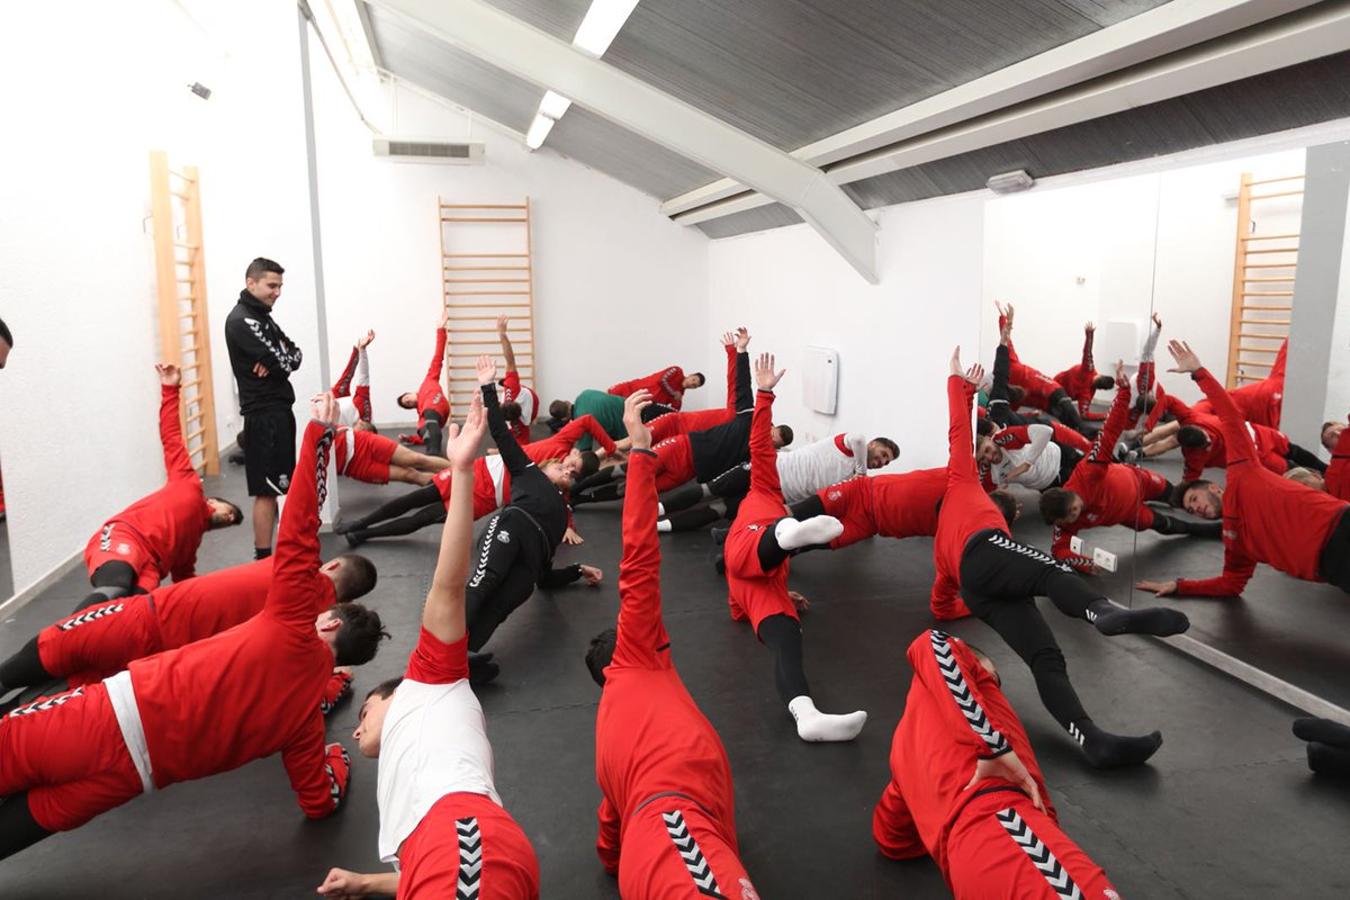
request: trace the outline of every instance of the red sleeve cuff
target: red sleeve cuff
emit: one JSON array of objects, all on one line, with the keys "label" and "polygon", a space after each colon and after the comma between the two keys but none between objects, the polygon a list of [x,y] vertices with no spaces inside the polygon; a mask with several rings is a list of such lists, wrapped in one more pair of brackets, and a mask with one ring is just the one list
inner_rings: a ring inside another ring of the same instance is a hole
[{"label": "red sleeve cuff", "polygon": [[405,677],[414,681],[427,684],[447,684],[465,679],[469,676],[468,662],[467,635],[450,644],[442,642],[424,628],[421,628],[418,643],[411,655]]}]

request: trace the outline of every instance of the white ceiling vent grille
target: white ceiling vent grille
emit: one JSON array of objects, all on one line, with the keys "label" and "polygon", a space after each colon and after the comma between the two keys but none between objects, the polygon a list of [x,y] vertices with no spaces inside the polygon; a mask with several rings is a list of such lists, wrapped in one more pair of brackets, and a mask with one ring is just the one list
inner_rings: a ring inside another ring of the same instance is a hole
[{"label": "white ceiling vent grille", "polygon": [[385,137],[378,137],[373,140],[374,155],[400,162],[455,164],[465,165],[482,164],[484,156],[484,143],[455,143]]}]

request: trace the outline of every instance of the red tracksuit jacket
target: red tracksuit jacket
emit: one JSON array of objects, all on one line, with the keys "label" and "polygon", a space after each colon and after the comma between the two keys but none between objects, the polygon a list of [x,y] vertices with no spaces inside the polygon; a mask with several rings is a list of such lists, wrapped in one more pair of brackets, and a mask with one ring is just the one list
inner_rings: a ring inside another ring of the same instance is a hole
[{"label": "red tracksuit jacket", "polygon": [[1008,536],[1007,522],[983,488],[973,453],[973,439],[970,418],[974,388],[960,376],[951,375],[948,380],[949,428],[949,460],[947,470],[947,485],[939,515],[934,544],[934,561],[937,572],[930,599],[931,612],[939,619],[951,619],[969,615],[969,611],[959,596],[961,559],[969,539],[980,532],[992,529]]},{"label": "red tracksuit jacket", "polygon": [[862,478],[871,496],[872,516],[875,521],[878,535],[895,538],[936,535],[938,525],[938,510],[946,490],[948,475],[946,468],[933,468],[896,474]]},{"label": "red tracksuit jacket", "polygon": [[668,406],[676,410],[681,409],[684,390],[683,383],[686,376],[680,366],[672,366],[647,376],[615,384],[608,389],[606,393],[626,398],[638,390],[645,389],[650,391],[654,402]]},{"label": "red tracksuit jacket", "polygon": [[651,420],[648,424],[652,432],[653,445],[674,436],[712,428],[730,421],[736,415],[736,384],[737,352],[734,345],[724,345],[727,358],[726,380],[727,384],[727,400],[724,408],[682,412],[666,413]]},{"label": "red tracksuit jacket", "polygon": [[1090,419],[1102,419],[1101,414],[1092,412],[1091,404],[1095,396],[1094,382],[1099,374],[1096,370],[1093,354],[1093,345],[1095,332],[1085,332],[1085,337],[1081,362],[1055,375],[1053,380],[1064,388],[1071,399],[1076,402],[1081,416]]},{"label": "red tracksuit jacket", "polygon": [[361,420],[371,422],[373,417],[370,395],[370,387],[368,383],[356,385],[353,391],[352,383],[361,354],[360,348],[354,346],[345,368],[337,381],[333,386],[332,392],[336,398],[351,396],[358,415]]},{"label": "red tracksuit jacket", "polygon": [[447,335],[443,328],[437,328],[436,350],[425,377],[417,392],[418,431],[424,426],[427,411],[439,413],[443,422],[449,422],[450,406],[440,383],[443,367]]},{"label": "red tracksuit jacket", "polygon": [[143,498],[108,520],[104,525],[115,523],[129,528],[142,538],[144,547],[154,555],[161,577],[170,576],[176,581],[191,578],[195,573],[196,556],[203,534],[209,528],[211,511],[206,502],[201,480],[192,466],[182,435],[179,413],[179,387],[164,385],[161,392],[160,432],[168,481],[161,489]]},{"label": "red tracksuit jacket", "polygon": [[247,622],[204,640],[131,663],[128,668],[147,743],[156,788],[227,771],[280,752],[302,810],[312,819],[333,813],[342,798],[326,767],[324,722],[319,707],[334,664],[333,652],[316,632],[315,619],[333,600],[331,581],[320,572],[319,507],[326,488],[325,467],[334,432],[313,421],[307,427],[281,521],[273,563],[273,578],[262,611]]},{"label": "red tracksuit jacket", "polygon": [[1224,570],[1219,577],[1201,580],[1179,579],[1177,593],[1184,596],[1236,596],[1242,592],[1259,562],[1264,562],[1285,573],[1307,580],[1318,581],[1319,555],[1350,504],[1274,474],[1261,464],[1242,414],[1218,381],[1203,367],[1192,375],[1220,416],[1227,447],[1227,482],[1223,497]]},{"label": "red tracksuit jacket", "polygon": [[659,577],[660,553],[656,524],[655,457],[639,450],[630,457],[622,530],[623,550],[619,580],[620,605],[614,654],[608,667],[596,722],[596,778],[603,795],[599,811],[598,853],[608,872],[617,872],[628,820],[638,806],[655,795],[670,792],[686,796],[720,827],[720,837],[734,852],[737,847],[732,776],[728,758],[720,738],[688,692],[671,660],[670,641],[662,621]]}]

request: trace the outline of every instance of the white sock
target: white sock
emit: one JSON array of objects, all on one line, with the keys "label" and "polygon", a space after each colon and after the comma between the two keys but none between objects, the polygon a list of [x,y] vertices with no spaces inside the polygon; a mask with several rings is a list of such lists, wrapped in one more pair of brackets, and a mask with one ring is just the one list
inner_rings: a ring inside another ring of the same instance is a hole
[{"label": "white sock", "polygon": [[671,522],[667,519],[660,519],[657,523],[657,529],[658,533],[670,533],[672,530]]},{"label": "white sock", "polygon": [[820,544],[827,544],[842,534],[844,526],[837,518],[826,515],[819,515],[803,520],[785,518],[778,521],[775,527],[775,537],[778,544],[785,551]]},{"label": "white sock", "polygon": [[708,484],[700,483],[702,498],[705,499],[712,497],[713,495],[710,488]]},{"label": "white sock", "polygon": [[657,512],[658,516],[664,516],[665,512],[664,504],[659,502],[658,501],[657,508]]},{"label": "white sock", "polygon": [[848,714],[829,714],[820,712],[816,707],[812,698],[806,695],[801,695],[789,702],[788,709],[796,721],[799,737],[806,742],[840,742],[853,740],[858,734],[866,723],[867,715],[866,711],[858,711]]}]

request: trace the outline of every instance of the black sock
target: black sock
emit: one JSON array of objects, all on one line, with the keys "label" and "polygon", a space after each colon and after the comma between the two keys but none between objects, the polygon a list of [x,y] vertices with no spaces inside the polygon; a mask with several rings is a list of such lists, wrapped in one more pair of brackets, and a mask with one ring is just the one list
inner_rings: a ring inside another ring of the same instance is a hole
[{"label": "black sock", "polygon": [[1135,634],[1144,634],[1163,637],[1182,633],[1188,630],[1190,624],[1187,616],[1178,610],[1161,607],[1126,609],[1117,606],[1108,600],[1102,599],[1089,605],[1086,617],[1103,635],[1114,636],[1128,633]]},{"label": "black sock", "polygon": [[1218,539],[1222,538],[1222,521],[1190,521],[1156,510],[1152,511],[1153,517],[1152,530],[1165,535],[1187,535],[1207,538]]},{"label": "black sock", "polygon": [[712,524],[721,518],[721,512],[712,505],[688,509],[683,509],[672,512],[668,512],[666,518],[670,524],[672,532],[678,532],[694,530]]},{"label": "black sock", "polygon": [[1301,740],[1320,743],[1350,749],[1350,728],[1332,720],[1311,717],[1297,719],[1293,724],[1293,733]]},{"label": "black sock", "polygon": [[1141,764],[1151,757],[1162,744],[1161,732],[1155,731],[1146,736],[1132,737],[1119,736],[1106,732],[1095,725],[1091,719],[1086,717],[1070,724],[1068,731],[1080,744],[1090,763],[1097,768],[1110,768]]},{"label": "black sock", "polygon": [[38,651],[38,640],[35,636],[0,666],[0,695],[14,688],[31,686],[47,681],[53,677],[42,665]]},{"label": "black sock", "polygon": [[53,834],[40,826],[33,817],[29,808],[27,791],[11,796],[0,803],[0,859],[6,858]]},{"label": "black sock", "polygon": [[610,501],[618,499],[624,496],[625,481],[616,481],[591,488],[583,492],[573,492],[571,500],[573,506],[582,505],[589,503]]},{"label": "black sock", "polygon": [[1320,775],[1338,778],[1350,778],[1350,749],[1326,744],[1314,741],[1307,744],[1307,756],[1309,768]]},{"label": "black sock", "polygon": [[784,614],[776,614],[762,620],[757,633],[760,640],[773,652],[775,685],[784,703],[789,703],[798,696],[810,696],[810,689],[804,673],[801,626],[798,621]]},{"label": "black sock", "polygon": [[699,503],[704,498],[704,489],[702,485],[696,482],[688,482],[662,494],[659,499],[667,515],[679,511],[688,509]]},{"label": "black sock", "polygon": [[770,526],[763,529],[757,545],[757,552],[761,570],[766,574],[772,571],[789,558],[789,552],[780,546],[777,540],[774,527]]},{"label": "black sock", "polygon": [[468,661],[470,685],[475,687],[487,684],[494,680],[500,673],[500,666],[492,661],[493,653],[479,654],[469,654]]},{"label": "black sock", "polygon": [[802,520],[825,514],[825,507],[817,494],[791,506],[792,516],[798,520]]},{"label": "black sock", "polygon": [[255,561],[269,558],[272,554],[272,549],[269,545],[268,547],[255,547]]}]

